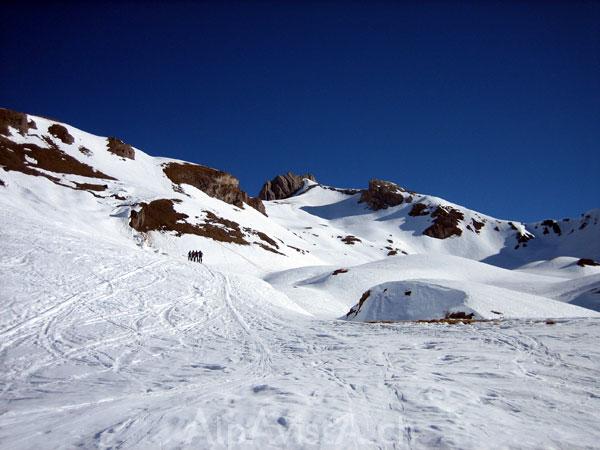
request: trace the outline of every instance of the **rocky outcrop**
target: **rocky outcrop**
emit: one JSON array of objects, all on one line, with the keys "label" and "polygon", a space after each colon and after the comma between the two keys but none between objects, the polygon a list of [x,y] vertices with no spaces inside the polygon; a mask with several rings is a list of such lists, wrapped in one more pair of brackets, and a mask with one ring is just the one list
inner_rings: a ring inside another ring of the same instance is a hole
[{"label": "rocky outcrop", "polygon": [[576,264],[581,267],[590,266],[600,266],[600,263],[597,262],[592,259],[588,258],[582,258],[578,260]]},{"label": "rocky outcrop", "polygon": [[125,143],[119,139],[115,137],[108,137],[107,140],[108,151],[120,157],[121,157],[133,160],[135,159],[135,152],[131,145]]},{"label": "rocky outcrop", "polygon": [[551,219],[547,219],[540,224],[544,227],[543,234],[548,234],[550,228],[556,234],[560,236],[562,233],[562,231],[559,225],[556,220]]},{"label": "rocky outcrop", "polygon": [[26,134],[30,128],[36,129],[35,122],[27,120],[27,116],[26,114],[14,111],[8,109],[0,108],[0,135],[11,136],[9,127],[17,130],[22,135]]},{"label": "rocky outcrop", "polygon": [[358,243],[362,242],[361,239],[360,239],[355,236],[351,235],[344,236],[346,237],[338,236],[338,237],[341,241],[348,245],[355,245],[353,244]]},{"label": "rocky outcrop", "polygon": [[438,206],[431,216],[434,220],[432,225],[422,232],[423,234],[433,238],[444,239],[454,236],[462,236],[462,230],[458,227],[459,221],[464,220],[464,214],[458,210],[449,206]]},{"label": "rocky outcrop", "polygon": [[368,290],[364,292],[359,300],[358,304],[352,307],[346,315],[346,318],[350,317],[352,314],[355,318],[360,311],[365,301],[370,297],[371,292],[372,291]]},{"label": "rocky outcrop", "polygon": [[369,186],[367,190],[363,192],[359,200],[359,203],[367,203],[370,208],[375,211],[399,205],[405,201],[413,201],[408,195],[405,197],[406,190],[391,182],[375,179],[369,180]]},{"label": "rocky outcrop", "polygon": [[472,224],[474,229],[477,234],[479,234],[481,229],[485,226],[485,221],[477,221],[476,219],[472,218]]},{"label": "rocky outcrop", "polygon": [[422,203],[415,203],[408,214],[413,217],[429,215],[428,206]]},{"label": "rocky outcrop", "polygon": [[308,179],[312,181],[316,182],[315,178],[312,174],[298,175],[289,172],[286,174],[277,176],[270,181],[266,182],[261,189],[258,197],[262,200],[278,200],[288,198],[292,196],[300,190],[304,185],[304,179]]},{"label": "rocky outcrop", "polygon": [[[141,203],[139,211],[131,210],[129,226],[139,232],[146,233],[150,231],[173,232],[179,236],[186,234],[196,235],[211,239],[216,241],[241,245],[247,245],[254,244],[267,251],[286,256],[278,251],[279,246],[273,239],[263,232],[247,227],[241,227],[237,222],[220,217],[209,211],[203,211],[204,215],[203,221],[199,223],[189,223],[187,214],[176,211],[174,205],[182,200],[172,199],[159,199],[146,203]],[[253,242],[248,239],[255,237]]]},{"label": "rocky outcrop", "polygon": [[111,180],[115,179],[81,162],[59,149],[57,145],[47,136],[44,139],[48,147],[46,148],[33,144],[18,144],[0,135],[0,165],[7,171],[18,171],[28,175],[45,177],[57,184],[61,184],[59,178],[52,176],[46,172],[53,172],[59,174],[68,174],[77,175],[90,178],[97,178]]},{"label": "rocky outcrop", "polygon": [[192,234],[207,237],[216,241],[234,243],[241,245],[249,245],[249,243],[245,238],[238,224],[232,221],[220,218],[210,212],[206,212],[206,218],[204,224],[191,224],[186,221],[189,216],[185,214],[175,211],[174,204],[180,202],[180,200],[170,199],[161,199],[146,203],[141,203],[139,211],[132,210],[130,214],[130,220],[129,225],[138,232],[161,231],[174,231],[177,235]]},{"label": "rocky outcrop", "polygon": [[245,203],[262,213],[266,215],[266,211],[263,202],[258,198],[253,198],[239,188],[239,180],[230,174],[204,166],[188,163],[167,163],[163,165],[163,172],[175,185],[188,184],[201,190],[210,196],[242,208]]},{"label": "rocky outcrop", "polygon": [[68,130],[64,126],[57,124],[53,124],[48,128],[48,132],[53,136],[58,139],[59,139],[64,143],[69,145],[74,142],[73,136],[69,134]]}]

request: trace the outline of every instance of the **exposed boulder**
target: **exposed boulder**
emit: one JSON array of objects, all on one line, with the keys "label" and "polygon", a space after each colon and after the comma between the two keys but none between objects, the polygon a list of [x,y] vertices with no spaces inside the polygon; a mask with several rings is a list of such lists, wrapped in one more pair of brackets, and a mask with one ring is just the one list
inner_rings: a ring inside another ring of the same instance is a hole
[{"label": "exposed boulder", "polygon": [[35,122],[31,121],[28,122],[26,114],[14,111],[8,109],[0,108],[0,134],[6,136],[11,136],[10,132],[9,127],[16,129],[20,133],[24,135],[28,132],[29,128],[36,128]]},{"label": "exposed boulder", "polygon": [[115,137],[108,137],[107,140],[108,151],[120,157],[127,158],[133,160],[135,159],[135,152],[131,145],[125,143],[119,139]]},{"label": "exposed boulder", "polygon": [[382,209],[399,205],[408,199],[403,195],[406,191],[404,188],[400,187],[394,183],[376,179],[369,180],[369,186],[367,190],[362,192],[359,202],[360,203],[366,202],[370,208],[376,211]]},{"label": "exposed boulder", "polygon": [[57,124],[53,124],[48,128],[48,132],[53,136],[58,139],[60,139],[63,143],[71,145],[74,141],[74,138],[68,131],[64,126]]},{"label": "exposed boulder", "polygon": [[600,266],[600,263],[593,260],[594,259],[586,258],[582,258],[578,260],[576,264],[579,266],[583,267],[588,266]]},{"label": "exposed boulder", "polygon": [[459,221],[464,220],[464,214],[458,210],[449,206],[438,206],[431,216],[434,220],[432,225],[422,232],[423,234],[433,238],[441,239],[445,239],[455,235],[458,236],[462,236],[462,230],[458,227]]},{"label": "exposed boulder", "polygon": [[302,188],[304,184],[304,179],[308,179],[312,181],[316,182],[315,177],[311,174],[297,175],[289,172],[286,174],[277,176],[270,181],[266,182],[261,189],[258,197],[263,200],[278,200],[288,198],[292,196]]},{"label": "exposed boulder", "polygon": [[476,233],[479,234],[481,229],[484,227],[485,223],[484,221],[478,221],[473,218],[472,219],[472,224]]},{"label": "exposed boulder", "polygon": [[167,163],[163,165],[163,170],[166,176],[174,183],[178,185],[183,184],[188,184],[201,190],[210,196],[242,208],[244,203],[249,205],[260,212],[266,215],[266,211],[263,202],[258,198],[253,198],[239,188],[239,180],[230,174],[209,167],[188,163]]},{"label": "exposed boulder", "polygon": [[361,239],[360,239],[355,236],[351,235],[344,236],[346,237],[338,236],[338,237],[341,241],[348,245],[355,245],[353,244],[358,243],[362,242]]}]

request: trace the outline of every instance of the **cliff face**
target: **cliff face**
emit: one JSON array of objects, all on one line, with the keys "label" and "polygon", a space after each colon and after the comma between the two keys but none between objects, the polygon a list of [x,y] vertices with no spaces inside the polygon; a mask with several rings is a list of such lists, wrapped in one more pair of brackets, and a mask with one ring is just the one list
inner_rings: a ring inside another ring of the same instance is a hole
[{"label": "cliff face", "polygon": [[312,174],[298,175],[288,172],[287,174],[279,175],[264,184],[259,194],[259,198],[263,200],[276,200],[288,198],[294,195],[299,189],[303,187],[303,180],[308,179],[312,181],[316,181],[315,177]]},{"label": "cliff face", "polygon": [[243,208],[243,204],[246,203],[266,216],[266,212],[262,201],[258,198],[253,198],[239,188],[239,180],[232,175],[225,172],[207,167],[189,163],[167,163],[163,165],[163,170],[166,176],[175,184],[189,184],[203,191],[208,195],[219,199],[227,203]]}]

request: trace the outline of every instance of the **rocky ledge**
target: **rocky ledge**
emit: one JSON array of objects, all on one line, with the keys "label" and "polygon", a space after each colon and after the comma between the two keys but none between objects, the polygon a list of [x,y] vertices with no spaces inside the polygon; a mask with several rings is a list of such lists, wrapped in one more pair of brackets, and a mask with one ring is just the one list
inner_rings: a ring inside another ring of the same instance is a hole
[{"label": "rocky ledge", "polygon": [[370,208],[375,211],[399,205],[406,201],[408,203],[412,202],[412,196],[403,188],[391,182],[377,179],[371,179],[369,183],[368,189],[362,192],[359,203],[367,203]]},{"label": "rocky ledge", "polygon": [[201,190],[210,196],[221,200],[227,203],[243,208],[243,204],[246,203],[266,216],[266,211],[264,205],[260,199],[248,196],[248,194],[239,188],[239,180],[232,175],[225,172],[204,166],[188,163],[167,163],[163,165],[163,170],[166,175],[175,185],[188,184]]}]

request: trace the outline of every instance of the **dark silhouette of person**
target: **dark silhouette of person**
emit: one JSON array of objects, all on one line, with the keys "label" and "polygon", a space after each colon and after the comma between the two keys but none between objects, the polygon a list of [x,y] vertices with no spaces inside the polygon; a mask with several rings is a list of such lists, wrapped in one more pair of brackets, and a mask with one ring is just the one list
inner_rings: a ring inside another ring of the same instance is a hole
[{"label": "dark silhouette of person", "polygon": [[190,261],[192,257],[192,251],[188,251],[188,261]]},{"label": "dark silhouette of person", "polygon": [[198,251],[199,262],[202,263],[203,255],[202,251]]}]

